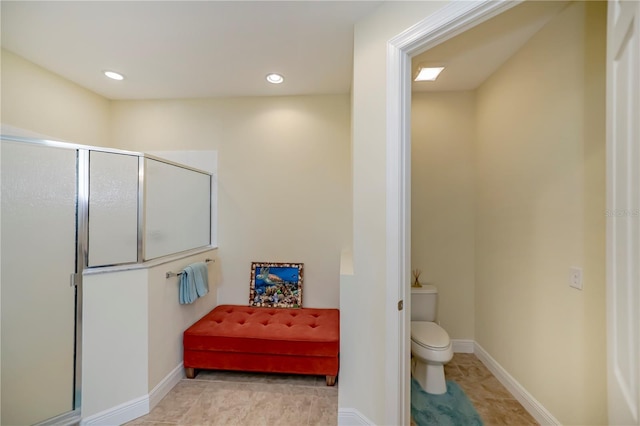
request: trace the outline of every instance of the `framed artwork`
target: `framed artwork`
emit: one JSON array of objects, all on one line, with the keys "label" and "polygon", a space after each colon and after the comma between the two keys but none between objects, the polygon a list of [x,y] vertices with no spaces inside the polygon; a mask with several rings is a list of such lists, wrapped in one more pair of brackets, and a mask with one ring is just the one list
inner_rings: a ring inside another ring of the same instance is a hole
[{"label": "framed artwork", "polygon": [[302,308],[303,263],[284,263],[262,262],[252,262],[251,269],[250,294],[249,306],[266,307],[291,308]]}]

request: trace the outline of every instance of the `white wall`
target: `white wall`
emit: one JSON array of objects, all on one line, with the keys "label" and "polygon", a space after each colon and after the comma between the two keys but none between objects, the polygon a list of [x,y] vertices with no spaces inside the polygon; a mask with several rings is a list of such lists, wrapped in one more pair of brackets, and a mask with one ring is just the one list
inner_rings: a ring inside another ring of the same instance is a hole
[{"label": "white wall", "polygon": [[113,134],[115,146],[142,151],[179,150],[218,150],[218,244],[220,251],[221,280],[218,295],[220,303],[248,304],[251,261],[284,261],[304,263],[303,307],[339,307],[339,263],[341,250],[350,240],[350,206],[349,97],[342,95],[152,101],[113,101]]},{"label": "white wall", "polygon": [[476,170],[475,160],[476,120],[475,91],[412,93],[411,140],[411,170],[412,176],[411,189],[411,269],[421,269],[420,283],[437,285],[439,291],[438,308],[438,318],[452,339],[474,339],[475,255],[475,192]]},{"label": "white wall", "polygon": [[110,101],[36,65],[2,48],[1,52],[1,123],[60,140],[88,145],[109,146]]},{"label": "white wall", "polygon": [[[563,424],[607,424],[605,345],[605,129],[605,46],[606,2],[575,2],[551,21],[478,89],[478,156],[476,274],[476,341]],[[584,291],[569,288],[569,269],[574,265],[584,269]]]},{"label": "white wall", "polygon": [[149,350],[148,346],[149,308],[147,297],[149,282],[146,268],[116,273],[85,275],[83,279],[82,358],[82,414],[84,418],[144,396],[148,393],[148,376]]},{"label": "white wall", "polygon": [[[89,272],[83,276],[83,303],[82,408],[83,420],[146,396],[182,362],[182,332],[209,311],[217,304],[216,285],[219,278],[216,251],[212,250],[148,268],[101,273]],[[165,278],[166,271],[178,272],[190,263],[203,261],[207,258],[215,259],[215,263],[209,265],[209,293],[188,306],[178,304],[179,286],[177,277]]]},{"label": "white wall", "polygon": [[353,248],[354,276],[345,281],[341,294],[340,306],[343,311],[348,310],[350,318],[358,318],[357,322],[342,321],[339,408],[355,408],[377,424],[385,424],[385,347],[386,241],[386,54],[387,41],[443,6],[447,2],[388,2],[381,5],[375,12],[356,23],[354,38],[354,68],[352,92],[353,212]]}]

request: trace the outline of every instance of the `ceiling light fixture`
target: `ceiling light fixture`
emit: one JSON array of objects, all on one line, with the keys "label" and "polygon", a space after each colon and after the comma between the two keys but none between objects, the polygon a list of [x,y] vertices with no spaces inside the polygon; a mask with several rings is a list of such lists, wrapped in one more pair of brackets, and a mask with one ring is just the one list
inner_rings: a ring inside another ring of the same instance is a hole
[{"label": "ceiling light fixture", "polygon": [[124,78],[125,77],[121,74],[113,71],[104,71],[104,75],[112,79],[117,80],[123,80]]},{"label": "ceiling light fixture", "polygon": [[418,72],[414,80],[415,81],[435,81],[439,75],[444,69],[444,67],[419,67]]},{"label": "ceiling light fixture", "polygon": [[275,73],[271,73],[266,76],[266,80],[270,83],[275,84],[279,84],[283,82],[284,81],[284,77],[282,75]]}]

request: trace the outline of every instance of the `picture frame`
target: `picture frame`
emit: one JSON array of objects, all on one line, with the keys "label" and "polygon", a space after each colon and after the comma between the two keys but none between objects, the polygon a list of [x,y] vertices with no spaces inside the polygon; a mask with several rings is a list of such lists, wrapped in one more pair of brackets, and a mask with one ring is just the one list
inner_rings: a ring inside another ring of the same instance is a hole
[{"label": "picture frame", "polygon": [[302,308],[303,275],[303,263],[259,262],[252,262],[251,267],[250,293],[249,306],[283,308]]}]

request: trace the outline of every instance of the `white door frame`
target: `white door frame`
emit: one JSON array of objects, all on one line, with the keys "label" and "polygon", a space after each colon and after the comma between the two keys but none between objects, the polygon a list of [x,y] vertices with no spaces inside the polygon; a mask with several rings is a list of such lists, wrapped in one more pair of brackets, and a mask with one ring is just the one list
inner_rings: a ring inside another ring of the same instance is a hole
[{"label": "white door frame", "polygon": [[[410,421],[410,309],[411,227],[411,167],[410,121],[411,115],[411,58],[521,3],[521,0],[483,0],[471,2],[452,2],[435,13],[390,40],[387,45],[387,118],[386,215],[387,257],[386,280],[386,363],[385,379],[386,391],[385,424],[408,425]],[[398,304],[404,300],[405,309],[399,309]]]}]

